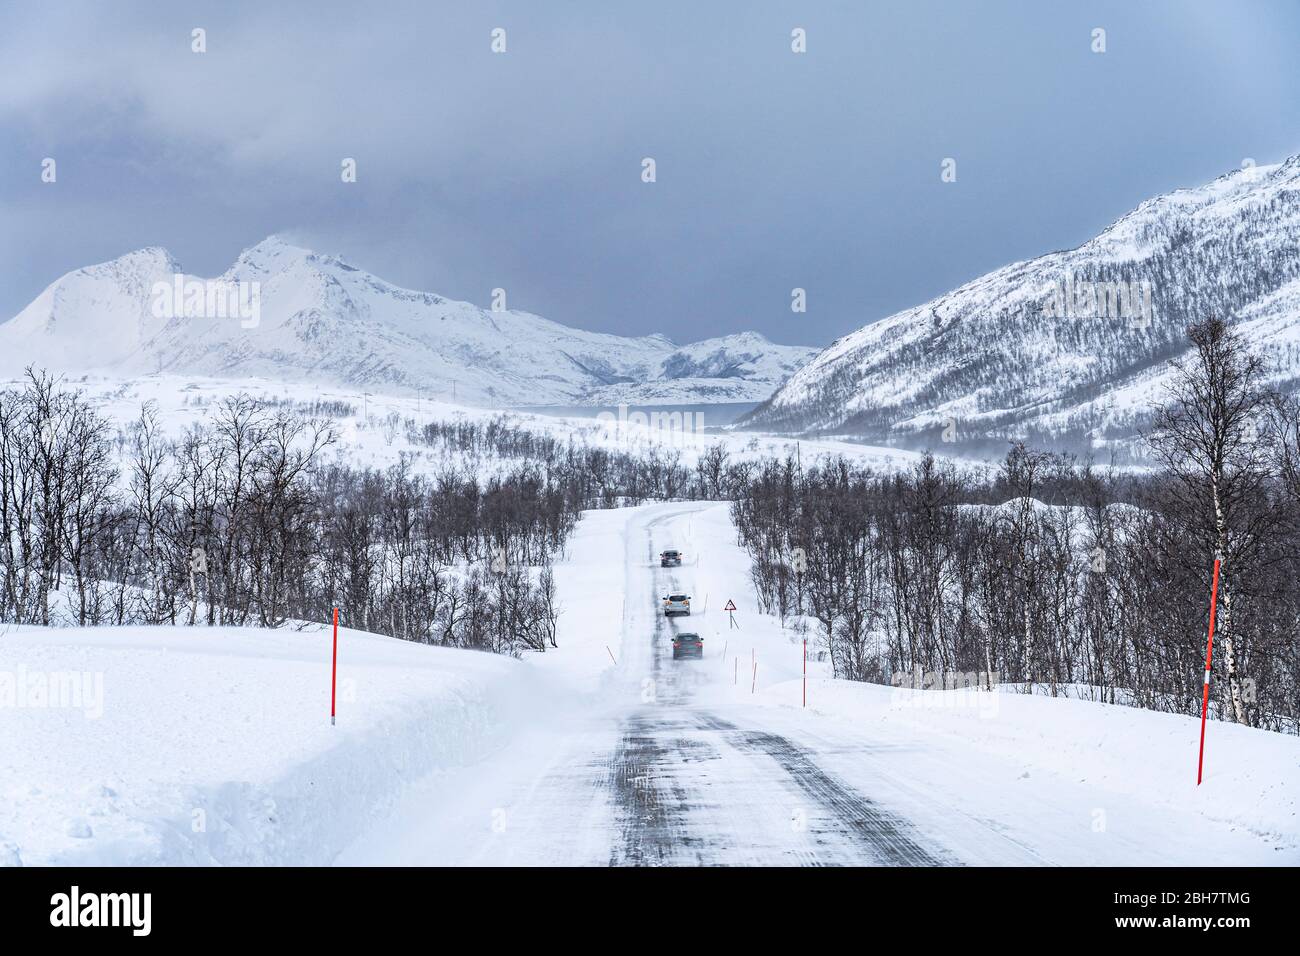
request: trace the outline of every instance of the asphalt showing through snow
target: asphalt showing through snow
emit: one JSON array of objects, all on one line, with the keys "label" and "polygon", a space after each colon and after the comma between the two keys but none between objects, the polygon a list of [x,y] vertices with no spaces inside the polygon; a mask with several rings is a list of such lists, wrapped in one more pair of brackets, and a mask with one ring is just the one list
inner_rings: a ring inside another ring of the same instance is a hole
[{"label": "asphalt showing through snow", "polygon": [[[672,661],[671,635],[690,630],[690,618],[664,618],[657,599],[666,593],[689,592],[689,568],[659,569],[658,550],[673,543],[659,540],[662,525],[679,516],[669,513],[651,520],[643,546],[645,566],[644,605],[638,595],[628,593],[624,625],[629,631],[623,647],[648,654],[647,679],[642,685],[643,706],[623,720],[619,742],[608,763],[607,787],[615,804],[618,830],[608,863],[639,866],[754,864],[797,865],[939,865],[959,862],[942,847],[930,845],[910,822],[875,802],[818,764],[816,754],[780,735],[760,728],[740,726],[694,704],[694,690],[708,661]],[[654,624],[644,647],[637,647],[635,628],[645,630],[647,613]]]}]

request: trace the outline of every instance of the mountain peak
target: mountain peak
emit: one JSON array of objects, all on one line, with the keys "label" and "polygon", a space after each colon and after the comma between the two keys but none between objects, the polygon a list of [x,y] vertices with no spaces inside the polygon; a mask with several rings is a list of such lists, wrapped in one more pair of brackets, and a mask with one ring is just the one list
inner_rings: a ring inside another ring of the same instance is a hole
[{"label": "mountain peak", "polygon": [[52,285],[57,286],[68,281],[71,277],[79,275],[92,276],[116,275],[120,276],[143,275],[151,276],[163,273],[183,271],[181,265],[168,250],[160,246],[148,246],[122,255],[113,259],[75,270],[55,281]]},{"label": "mountain peak", "polygon": [[283,271],[295,263],[313,259],[316,254],[311,250],[293,243],[280,234],[273,234],[254,245],[243,250],[226,274],[226,278],[250,280],[263,279]]}]

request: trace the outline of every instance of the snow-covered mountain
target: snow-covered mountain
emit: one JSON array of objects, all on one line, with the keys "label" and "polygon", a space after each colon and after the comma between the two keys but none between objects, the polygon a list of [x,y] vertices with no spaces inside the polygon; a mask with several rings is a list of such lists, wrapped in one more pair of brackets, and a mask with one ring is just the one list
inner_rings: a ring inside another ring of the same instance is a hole
[{"label": "snow-covered mountain", "polygon": [[1237,170],[1199,188],[1183,189],[1149,200],[1079,247],[1008,265],[929,302],[888,317],[841,338],[793,375],[773,397],[750,414],[742,425],[800,433],[840,434],[937,446],[947,427],[950,439],[996,443],[1011,435],[1042,440],[1073,438],[1098,446],[1133,435],[1161,394],[1169,359],[1186,351],[1185,326],[1214,314],[1233,322],[1269,360],[1274,382],[1292,388],[1300,373],[1300,156],[1277,165]]},{"label": "snow-covered mountain", "polygon": [[[745,333],[679,347],[660,334],[634,338],[578,330],[525,312],[487,310],[430,293],[399,288],[334,256],[317,254],[274,236],[243,252],[230,269],[215,281],[184,275],[181,265],[163,248],[148,248],[62,276],[0,330],[0,370],[10,373],[32,363],[58,371],[145,374],[162,372],[232,378],[255,377],[393,389],[418,389],[471,403],[526,404],[696,403],[762,401],[816,349],[776,345],[756,333]],[[219,313],[215,300],[185,302],[193,288],[220,291],[230,305]],[[179,284],[180,292],[160,306],[159,289]]]},{"label": "snow-covered mountain", "polygon": [[585,397],[588,404],[657,404],[760,401],[766,398],[804,363],[818,352],[815,348],[775,345],[757,332],[743,332],[673,348],[654,365],[647,379],[611,384],[589,390]]}]

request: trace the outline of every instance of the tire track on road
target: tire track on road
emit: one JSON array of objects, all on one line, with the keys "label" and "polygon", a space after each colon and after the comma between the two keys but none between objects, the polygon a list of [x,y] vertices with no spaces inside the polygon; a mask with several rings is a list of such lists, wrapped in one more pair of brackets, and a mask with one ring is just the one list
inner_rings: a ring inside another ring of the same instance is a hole
[{"label": "tire track on road", "polygon": [[850,837],[879,864],[897,866],[933,866],[957,862],[940,852],[933,852],[918,841],[914,827],[904,819],[886,810],[819,767],[809,752],[781,736],[762,731],[740,730],[727,735],[738,749],[758,750],[773,759],[790,780],[811,799],[834,814],[844,828],[845,835]]}]

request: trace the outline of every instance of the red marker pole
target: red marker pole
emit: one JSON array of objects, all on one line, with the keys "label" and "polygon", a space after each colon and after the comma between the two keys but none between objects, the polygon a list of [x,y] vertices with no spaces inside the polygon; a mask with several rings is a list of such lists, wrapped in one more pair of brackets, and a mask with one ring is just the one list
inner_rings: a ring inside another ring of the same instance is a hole
[{"label": "red marker pole", "polygon": [[1201,784],[1202,779],[1206,724],[1208,707],[1208,697],[1211,673],[1212,649],[1217,601],[1217,591],[1220,569],[1220,559],[1216,557],[1213,570],[1211,604],[1204,677],[1200,747],[1198,759],[1198,772],[1197,785]]},{"label": "red marker pole", "polygon": [[802,706],[806,708],[806,689],[807,667],[807,642],[805,638],[803,641],[803,699]]},{"label": "red marker pole", "polygon": [[333,652],[331,686],[331,725],[335,725],[336,721],[336,686],[337,664],[337,640],[338,608],[333,608]]}]

